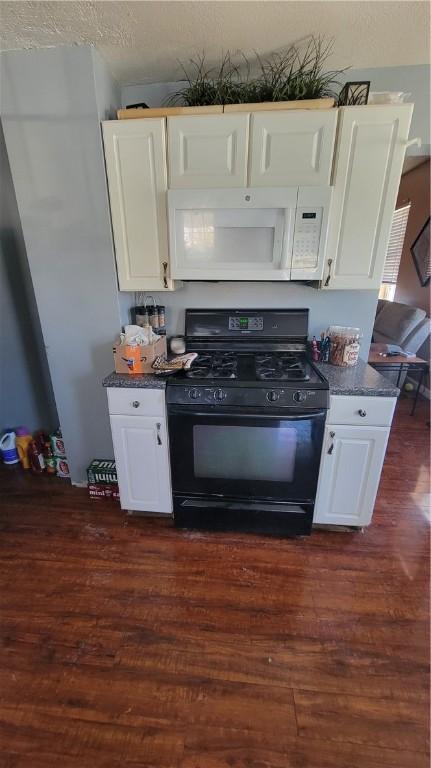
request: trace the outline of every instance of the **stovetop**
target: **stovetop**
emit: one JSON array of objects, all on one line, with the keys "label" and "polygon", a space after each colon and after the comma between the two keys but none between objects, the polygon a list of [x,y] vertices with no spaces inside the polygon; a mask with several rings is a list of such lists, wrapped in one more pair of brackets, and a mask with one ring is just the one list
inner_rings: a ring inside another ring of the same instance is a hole
[{"label": "stovetop", "polygon": [[207,349],[199,352],[190,369],[180,373],[169,380],[169,385],[192,383],[196,385],[206,385],[214,383],[214,385],[264,387],[278,384],[289,387],[299,388],[303,386],[317,388],[327,388],[327,383],[308,358],[305,352],[301,353],[286,351],[281,352],[271,351],[244,352],[236,351],[212,351]]},{"label": "stovetop", "polygon": [[171,412],[173,407],[245,409],[286,409],[300,411],[326,409],[329,404],[329,384],[306,355],[306,343],[308,331],[308,309],[281,309],[277,310],[255,309],[219,309],[209,310],[187,309],[185,323],[187,352],[196,352],[197,356],[189,370],[180,372],[168,380],[167,401]]}]

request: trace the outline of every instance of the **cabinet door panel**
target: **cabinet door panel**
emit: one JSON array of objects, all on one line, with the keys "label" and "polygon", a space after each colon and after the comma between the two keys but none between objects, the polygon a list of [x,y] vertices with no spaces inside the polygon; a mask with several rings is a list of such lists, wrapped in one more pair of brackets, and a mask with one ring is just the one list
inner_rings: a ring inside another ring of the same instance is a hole
[{"label": "cabinet door panel", "polygon": [[122,509],[164,513],[171,513],[172,507],[170,477],[166,423],[164,418],[137,416],[114,416],[110,417]]},{"label": "cabinet door panel", "polygon": [[337,110],[305,110],[280,112],[259,112],[251,115],[250,186],[292,186],[329,185],[331,173],[337,114]]},{"label": "cabinet door panel", "polygon": [[247,183],[247,163],[249,114],[237,115],[209,115],[168,118],[169,182],[169,188],[187,188],[191,189],[212,188],[245,187]]},{"label": "cabinet door panel", "polygon": [[103,123],[104,144],[114,239],[120,290],[164,289],[164,284],[164,262],[168,263],[168,249],[166,199],[167,179],[166,168],[165,123],[164,119],[145,119],[139,120],[108,121]]},{"label": "cabinet door panel", "polygon": [[320,523],[357,526],[368,525],[371,520],[375,499],[377,493],[389,432],[389,428],[379,427],[374,428],[333,425],[326,427],[315,508],[314,523]]},{"label": "cabinet door panel", "polygon": [[327,253],[332,262],[326,264],[324,287],[336,289],[374,289],[380,286],[393,214],[395,207],[413,106],[407,105],[385,106],[347,107],[342,109],[334,175],[334,184]]}]

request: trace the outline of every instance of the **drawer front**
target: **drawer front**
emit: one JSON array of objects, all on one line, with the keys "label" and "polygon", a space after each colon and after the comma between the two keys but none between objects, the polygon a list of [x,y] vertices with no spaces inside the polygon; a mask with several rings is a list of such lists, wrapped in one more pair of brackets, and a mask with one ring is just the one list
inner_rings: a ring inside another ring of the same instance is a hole
[{"label": "drawer front", "polygon": [[327,424],[332,424],[366,426],[390,426],[392,421],[393,414],[396,403],[396,398],[373,397],[357,396],[331,396],[330,401],[330,407],[327,418]]},{"label": "drawer front", "polygon": [[112,415],[165,416],[165,391],[161,389],[127,388],[107,388],[109,412]]}]

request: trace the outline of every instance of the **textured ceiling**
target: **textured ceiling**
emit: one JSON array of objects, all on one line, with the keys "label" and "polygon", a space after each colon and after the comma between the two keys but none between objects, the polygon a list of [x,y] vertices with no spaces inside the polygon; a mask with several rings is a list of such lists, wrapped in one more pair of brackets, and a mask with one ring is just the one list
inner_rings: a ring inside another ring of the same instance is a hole
[{"label": "textured ceiling", "polygon": [[0,1],[0,47],[4,50],[76,44],[93,44],[98,48],[118,81],[126,84],[174,80],[180,77],[177,60],[187,61],[191,56],[205,49],[209,61],[218,59],[222,51],[242,49],[246,53],[265,53],[279,49],[312,33],[335,37],[335,48],[327,67],[338,68],[350,65],[355,68],[429,63],[429,2],[396,2],[356,0],[349,1],[323,0],[319,2],[288,0],[277,2],[266,0],[226,2],[161,2],[149,0],[98,2],[20,2]]}]

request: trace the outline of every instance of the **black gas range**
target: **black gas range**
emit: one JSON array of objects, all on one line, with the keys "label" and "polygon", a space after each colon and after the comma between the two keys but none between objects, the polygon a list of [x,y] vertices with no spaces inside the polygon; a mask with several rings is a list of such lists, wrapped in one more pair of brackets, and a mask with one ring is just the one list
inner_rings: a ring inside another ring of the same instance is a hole
[{"label": "black gas range", "polygon": [[307,356],[308,310],[186,310],[186,351],[198,354],[190,369],[168,380],[167,395],[175,524],[181,527],[227,530],[244,530],[283,535],[308,534],[311,529],[325,419],[329,401],[328,383]]}]

